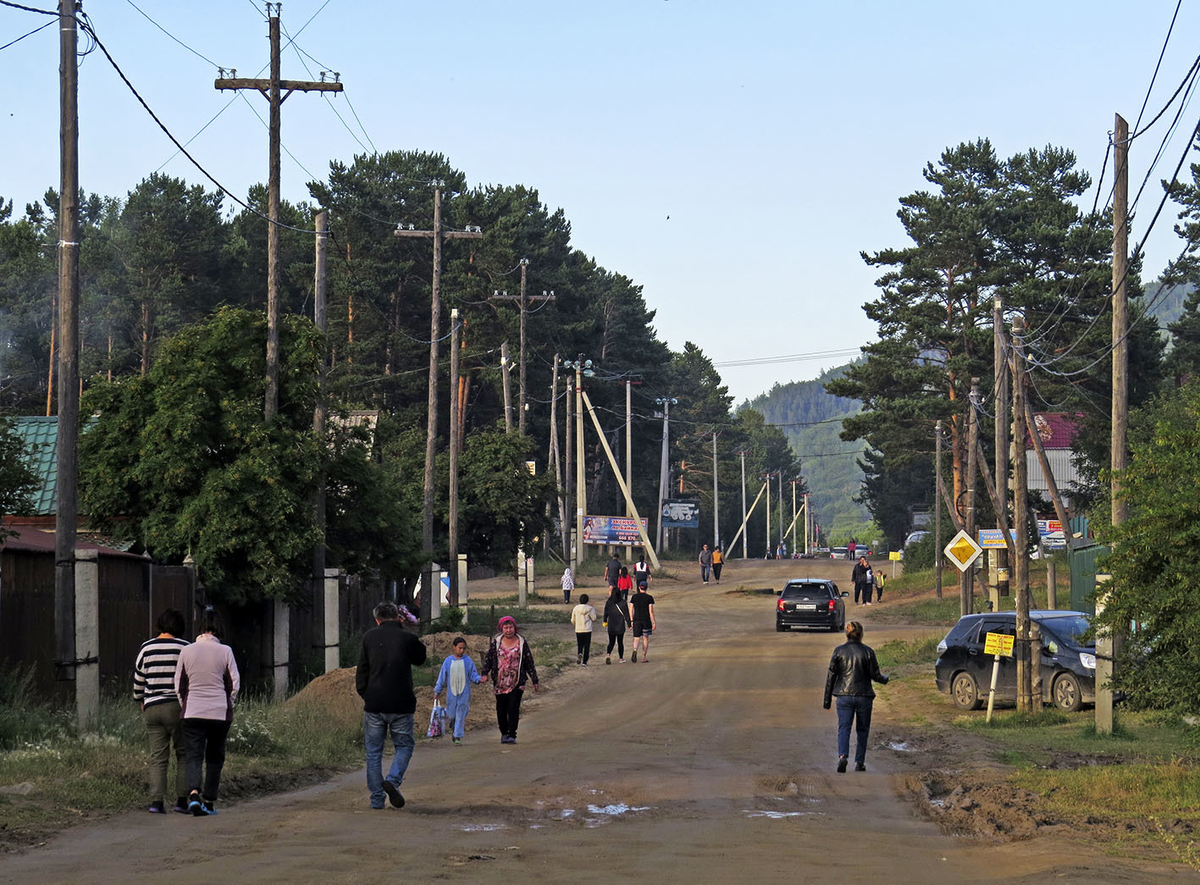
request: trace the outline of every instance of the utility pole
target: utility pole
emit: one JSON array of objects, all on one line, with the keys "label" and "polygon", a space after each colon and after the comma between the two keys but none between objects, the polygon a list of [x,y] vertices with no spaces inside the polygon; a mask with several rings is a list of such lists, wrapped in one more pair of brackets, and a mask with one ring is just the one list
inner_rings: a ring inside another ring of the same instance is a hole
[{"label": "utility pole", "polygon": [[563,365],[575,371],[575,433],[576,455],[576,519],[575,523],[576,539],[574,568],[576,572],[583,558],[584,522],[586,507],[586,479],[584,465],[584,450],[582,396],[582,377],[593,377],[592,361],[580,354],[575,361],[565,361]]},{"label": "utility pole", "polygon": [[1127,517],[1128,505],[1123,496],[1121,486],[1121,474],[1127,466],[1127,450],[1126,446],[1128,411],[1127,370],[1128,356],[1127,279],[1128,263],[1128,160],[1129,138],[1127,123],[1118,113],[1115,117],[1114,143],[1113,244],[1112,383],[1111,406],[1112,415],[1111,436],[1111,521],[1114,526],[1120,525]]},{"label": "utility pole", "polygon": [[444,182],[438,180],[434,184],[433,217],[433,230],[415,230],[411,224],[407,229],[398,228],[393,234],[398,237],[433,239],[433,261],[431,295],[430,354],[428,380],[426,455],[424,474],[422,540],[423,551],[426,556],[433,556],[434,471],[436,453],[438,370],[440,327],[440,291],[443,241],[453,239],[482,239],[482,231],[478,226],[460,231],[443,231],[441,216],[441,196]]},{"label": "utility pole", "polygon": [[[55,666],[57,680],[74,683],[77,669],[75,555],[77,528],[77,512],[78,352],[79,263],[78,94],[77,25],[74,0],[59,0],[60,46],[60,150],[59,261],[57,326],[58,334],[58,398],[55,560]],[[71,687],[79,712],[79,693],[73,683]]]},{"label": "utility pole", "polygon": [[662,513],[668,490],[669,480],[669,415],[670,405],[677,404],[678,400],[670,397],[660,397],[656,399],[656,404],[662,407],[662,415],[663,421],[658,502],[657,548],[661,552],[665,551],[663,517]]},{"label": "utility pole", "polygon": [[[993,378],[995,427],[994,432],[994,481],[997,498],[1007,512],[1010,443],[1009,438],[1010,418],[1008,361],[1005,354],[1005,339],[1002,298],[998,294],[993,300]],[[1006,547],[989,551],[989,555],[995,556],[997,592],[1000,596],[1008,596],[1008,559],[1006,538]],[[1008,522],[1007,518],[998,520],[1002,526]]]},{"label": "utility pole", "polygon": [[765,480],[765,485],[766,501],[765,499],[766,536],[767,552],[772,553],[771,540],[772,542],[771,533],[770,506],[769,495],[770,497],[770,480],[775,475],[771,473],[766,473],[761,476]]},{"label": "utility pole", "polygon": [[526,425],[526,361],[527,357],[526,340],[526,320],[529,302],[556,301],[554,291],[543,291],[542,296],[527,296],[527,269],[529,262],[527,258],[522,258],[519,263],[521,275],[520,284],[520,295],[511,297],[507,292],[495,291],[490,301],[514,300],[518,302],[520,314],[520,334],[518,424],[520,433],[524,436]]},{"label": "utility pole", "polygon": [[[625,383],[626,404],[625,437],[625,477],[626,489],[632,491],[632,400],[631,391],[632,381],[627,379]],[[632,562],[633,549],[632,545],[626,545],[626,562]],[[629,501],[626,501],[625,512],[626,517],[633,517],[634,514]]]},{"label": "utility pole", "polygon": [[[569,542],[573,532],[572,522],[569,518],[569,509],[575,497],[575,483],[574,460],[575,455],[573,410],[574,396],[574,377],[568,373],[566,381],[566,388],[564,405],[565,413],[565,437],[564,496],[562,510],[562,529],[564,540],[564,559],[571,562],[573,569],[577,568],[578,561],[575,549],[583,540],[577,537],[573,545]],[[564,360],[563,367],[570,368],[569,363]]]},{"label": "utility pole", "polygon": [[[550,438],[548,458],[548,462],[554,466],[557,498],[556,500],[560,527],[565,542],[567,535],[565,515],[563,511],[563,474],[557,434],[557,388],[559,369],[559,354],[556,353],[553,361],[550,406]],[[569,552],[564,543],[564,560],[569,559]],[[548,549],[550,532],[547,532],[547,551]]]},{"label": "utility pole", "polygon": [[510,369],[510,360],[507,340],[501,345],[501,364],[504,410],[504,416],[506,435],[511,434],[513,429],[511,398]]},{"label": "utility pole", "polygon": [[794,479],[789,481],[792,489],[792,509],[793,513],[792,528],[792,541],[793,539],[792,550],[794,554],[798,549],[797,542],[797,533],[796,524],[798,513],[796,499],[796,487],[800,480]]},{"label": "utility pole", "polygon": [[941,599],[943,595],[943,551],[941,529],[941,522],[942,464],[942,447],[943,433],[942,422],[939,418],[935,426],[935,480],[936,484],[935,499],[935,521],[934,525],[935,543],[935,579],[936,598]]},{"label": "utility pole", "polygon": [[[325,334],[327,326],[327,272],[328,212],[322,209],[315,217],[314,289],[313,310],[314,325],[322,337],[317,372],[317,393],[313,419],[313,433],[319,445],[323,445],[326,433],[326,398],[327,370]],[[319,475],[314,496],[316,520],[320,539],[313,549],[312,568],[312,598],[315,611],[323,612],[324,606],[326,499],[325,475],[323,470]],[[314,619],[314,627],[321,646],[326,644],[324,628],[325,619]]]},{"label": "utility pole", "polygon": [[778,522],[780,534],[779,547],[784,543],[786,528],[783,521],[782,469],[777,474],[778,498],[777,496]]},{"label": "utility pole", "polygon": [[[967,428],[968,432],[967,473],[967,503],[964,518],[965,530],[974,540],[977,536],[976,513],[976,483],[979,466],[977,453],[978,447],[979,422],[977,409],[980,403],[979,378],[972,378],[968,401]],[[960,574],[960,607],[962,615],[971,614],[973,609],[974,564]]]},{"label": "utility pole", "polygon": [[448,521],[448,560],[449,586],[448,603],[451,608],[459,606],[458,552],[459,456],[460,452],[459,403],[459,366],[461,326],[458,309],[451,309],[450,315],[451,327],[450,354],[450,391]]},{"label": "utility pole", "polygon": [[268,242],[267,318],[268,322],[266,361],[267,383],[264,417],[269,424],[278,412],[279,337],[279,303],[278,286],[280,255],[280,222],[281,182],[280,161],[281,139],[281,104],[294,92],[343,92],[343,84],[336,81],[340,75],[334,73],[334,81],[325,82],[281,80],[281,61],[279,3],[274,4],[275,12],[270,14],[272,4],[267,3],[270,49],[270,75],[268,79],[225,78],[224,74],[213,82],[217,90],[256,90],[268,99],[270,107],[269,122]]},{"label": "utility pole", "polygon": [[1023,315],[1013,317],[1012,339],[1013,344],[1013,424],[1016,455],[1014,462],[1014,500],[1015,552],[1014,575],[1016,584],[1017,672],[1017,699],[1019,712],[1032,711],[1032,684],[1028,642],[1030,635],[1027,544],[1027,503],[1028,497],[1027,464],[1024,451],[1026,438],[1024,342],[1025,322]]},{"label": "utility pole", "polygon": [[811,513],[809,505],[809,494],[805,493],[803,497],[804,515],[804,536],[805,542],[804,547],[804,551],[806,555],[810,554],[811,534]]},{"label": "utility pole", "polygon": [[[741,469],[741,491],[742,523],[743,529],[742,533],[743,551],[743,559],[748,559],[748,531],[745,530],[747,519],[746,496],[745,469],[745,458],[749,451],[742,449],[737,453],[740,457]],[[736,544],[736,537],[733,542]]]},{"label": "utility pole", "polygon": [[712,437],[713,486],[713,528],[714,548],[720,547],[719,518],[719,501],[717,449],[717,434],[714,430]]}]

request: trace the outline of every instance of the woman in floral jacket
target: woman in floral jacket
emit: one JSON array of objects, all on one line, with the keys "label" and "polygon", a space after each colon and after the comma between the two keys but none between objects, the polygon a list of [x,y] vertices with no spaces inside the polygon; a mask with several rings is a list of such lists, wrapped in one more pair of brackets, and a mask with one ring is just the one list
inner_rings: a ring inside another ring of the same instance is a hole
[{"label": "woman in floral jacket", "polygon": [[506,615],[499,620],[500,633],[493,637],[484,664],[484,671],[491,680],[496,699],[497,718],[502,744],[514,744],[516,740],[521,700],[527,680],[531,681],[535,692],[541,691],[531,648],[525,639],[518,631],[515,619]]}]

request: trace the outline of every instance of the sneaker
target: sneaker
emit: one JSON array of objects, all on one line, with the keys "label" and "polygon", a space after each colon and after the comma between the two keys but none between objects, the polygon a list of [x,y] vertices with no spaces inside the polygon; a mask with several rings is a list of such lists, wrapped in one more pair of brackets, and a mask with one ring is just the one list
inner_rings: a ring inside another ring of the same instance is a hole
[{"label": "sneaker", "polygon": [[405,804],[405,800],[403,796],[395,785],[385,778],[382,783],[382,787],[388,798],[391,805],[396,808],[402,808]]},{"label": "sneaker", "polygon": [[499,741],[503,744],[508,744],[515,743],[515,738],[508,735],[503,735]]},{"label": "sneaker", "polygon": [[204,801],[202,804],[206,815],[215,815],[219,812],[215,808],[212,802]]},{"label": "sneaker", "polygon": [[204,816],[208,813],[204,809],[199,792],[193,791],[189,794],[188,803],[188,809],[191,814],[195,816]]},{"label": "sneaker", "polygon": [[855,771],[861,772],[866,771],[866,767],[864,762],[856,762],[855,767]]},{"label": "sneaker", "polygon": [[149,804],[148,811],[149,813],[158,814],[165,814],[164,801],[154,801]]},{"label": "sneaker", "polygon": [[577,654],[577,664],[582,666],[584,662],[582,653]]},{"label": "sneaker", "polygon": [[845,773],[847,769],[848,759],[846,756],[841,756],[838,761],[836,769],[838,773]]},{"label": "sneaker", "polygon": [[453,737],[452,740],[453,744],[458,745],[462,744],[462,739],[458,737]]},{"label": "sneaker", "polygon": [[612,661],[611,660],[611,656],[606,655],[605,661],[606,665],[611,665]]},{"label": "sneaker", "polygon": [[638,660],[638,654],[636,650],[634,650],[631,657],[632,662],[636,663]]},{"label": "sneaker", "polygon": [[184,814],[190,814],[188,802],[186,797],[180,796],[182,797],[178,797],[177,801],[172,810],[174,812]]},{"label": "sneaker", "polygon": [[624,658],[619,658],[618,660],[618,664],[626,662]]}]

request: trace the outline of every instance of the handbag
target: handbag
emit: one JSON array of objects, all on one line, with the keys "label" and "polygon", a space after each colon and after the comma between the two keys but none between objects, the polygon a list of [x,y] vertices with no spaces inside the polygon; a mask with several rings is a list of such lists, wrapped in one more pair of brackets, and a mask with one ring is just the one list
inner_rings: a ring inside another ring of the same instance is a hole
[{"label": "handbag", "polygon": [[430,717],[430,721],[426,736],[429,738],[441,738],[444,734],[444,724],[446,716],[445,708],[435,702]]}]

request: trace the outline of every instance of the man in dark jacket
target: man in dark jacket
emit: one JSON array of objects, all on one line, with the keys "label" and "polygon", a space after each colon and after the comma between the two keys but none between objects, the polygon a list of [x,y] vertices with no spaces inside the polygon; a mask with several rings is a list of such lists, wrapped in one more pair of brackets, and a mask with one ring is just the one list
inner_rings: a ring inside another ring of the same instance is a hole
[{"label": "man in dark jacket", "polygon": [[[405,801],[398,788],[402,782],[414,748],[413,725],[416,701],[412,680],[411,666],[425,663],[427,654],[426,647],[416,636],[405,631],[395,604],[384,601],[375,607],[373,615],[377,625],[364,635],[356,676],[356,689],[364,701],[364,741],[366,749],[367,779],[372,809],[383,809],[385,796],[395,808],[403,807]],[[385,779],[381,773],[383,745],[389,731],[394,745],[394,759],[389,773]]]},{"label": "man in dark jacket", "polygon": [[855,588],[855,603],[859,604],[861,599],[863,604],[870,605],[872,593],[872,578],[869,564],[865,556],[859,559],[852,570],[852,578]]},{"label": "man in dark jacket", "polygon": [[823,705],[824,709],[830,709],[832,696],[837,696],[838,733],[838,773],[844,773],[847,767],[851,724],[856,723],[856,771],[866,771],[865,760],[874,696],[872,681],[886,684],[889,678],[881,673],[873,648],[862,643],[863,627],[859,622],[853,621],[846,625],[847,642],[837,647],[832,654],[825,687]]}]

